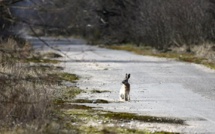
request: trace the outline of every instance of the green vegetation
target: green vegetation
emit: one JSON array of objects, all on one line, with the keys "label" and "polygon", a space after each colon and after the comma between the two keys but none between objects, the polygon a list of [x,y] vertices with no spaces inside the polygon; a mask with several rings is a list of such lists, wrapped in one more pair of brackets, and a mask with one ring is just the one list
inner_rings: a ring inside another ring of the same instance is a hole
[{"label": "green vegetation", "polygon": [[32,58],[28,58],[27,57],[26,62],[41,63],[47,63],[56,64],[60,62],[61,61],[57,60],[45,59],[38,57],[30,57]]},{"label": "green vegetation", "polygon": [[[71,86],[69,87],[64,87],[66,88],[61,87],[60,91],[56,92],[57,95],[56,96],[54,100],[54,104],[63,104],[67,102],[72,102],[76,95],[80,94],[80,93],[84,92],[84,91],[75,86]],[[59,72],[55,74],[50,74],[57,79],[59,79],[57,80],[61,82],[63,81],[67,81],[73,83],[74,83],[80,78],[77,75],[64,72],[61,73]]]},{"label": "green vegetation", "polygon": [[[28,56],[24,58],[19,58],[19,54],[16,55],[16,60],[6,60],[14,53],[7,53],[5,56],[4,53],[0,53],[2,55],[0,67],[0,78],[1,82],[0,89],[0,109],[2,109],[0,112],[0,133],[13,133],[17,134],[22,133],[63,133],[67,134],[72,133],[96,133],[100,134],[115,133],[123,133],[128,134],[132,133],[137,134],[143,133],[150,134],[147,130],[141,130],[134,128],[129,128],[121,125],[133,120],[140,122],[177,124],[178,125],[184,125],[183,120],[160,117],[143,116],[130,113],[118,113],[94,109],[93,107],[79,105],[77,104],[90,103],[99,103],[106,104],[111,102],[101,99],[92,100],[84,99],[75,99],[76,96],[84,91],[78,88],[75,83],[79,78],[77,75],[61,72],[63,68],[58,66],[54,66],[52,62],[37,62],[33,65],[28,62],[29,58],[33,54],[29,52]],[[111,91],[103,90],[97,90],[95,89],[90,91],[90,93],[106,93]],[[164,134],[169,132],[155,132],[155,134]],[[73,84],[65,85],[65,81]],[[12,45],[10,41],[6,46]],[[36,64],[38,63],[47,63],[45,64]],[[41,58],[36,60],[41,61]]]},{"label": "green vegetation", "polygon": [[143,116],[130,113],[121,113],[107,112],[109,113],[104,113],[103,116],[104,116],[111,119],[123,120],[128,121],[132,120],[136,120],[144,122],[157,123],[162,123],[177,124],[183,125],[184,123],[184,121],[179,119],[170,118],[162,117],[144,116]]},{"label": "green vegetation", "polygon": [[[171,124],[184,125],[184,121],[179,119],[168,118],[162,117],[144,116],[130,113],[117,113],[108,111],[98,110],[94,109],[94,107],[84,106],[86,105],[79,105],[82,103],[111,103],[107,101],[100,99],[95,100],[79,99],[75,99],[75,96],[83,92],[83,91],[78,88],[76,86],[64,89],[61,92],[60,96],[56,98],[54,102],[55,106],[55,111],[52,118],[56,119],[50,122],[46,127],[42,129],[44,132],[48,132],[53,133],[56,127],[61,128],[57,131],[68,133],[89,133],[106,134],[110,133],[141,134],[174,134],[167,132],[156,132],[152,133],[146,130],[141,130],[133,128],[133,129],[125,127],[119,125],[127,122],[136,120],[140,122],[157,123],[165,123]],[[94,93],[110,92],[105,90],[104,91],[100,90],[90,90]]]},{"label": "green vegetation", "polygon": [[62,73],[55,74],[60,78],[60,79],[66,81],[73,82],[73,83],[79,79],[79,77],[77,75],[64,72]]},{"label": "green vegetation", "polygon": [[43,63],[46,64],[44,63],[51,64],[58,64],[60,61],[52,58],[58,58],[62,57],[60,54],[52,52],[47,52],[45,53],[39,53],[36,55],[32,54],[32,56],[26,57],[25,62],[39,63]]},{"label": "green vegetation", "polygon": [[[65,34],[69,36],[76,35],[98,43],[109,44],[115,43],[119,44],[124,43],[131,42],[136,45],[129,46],[122,48],[140,54],[144,54],[161,57],[172,58],[188,62],[193,62],[215,68],[213,63],[203,59],[197,58],[192,54],[176,54],[172,52],[165,53],[156,51],[151,51],[151,48],[144,48],[134,46],[137,45],[146,44],[163,51],[169,49],[170,46],[186,44],[186,45],[195,44],[199,44],[205,41],[214,41],[214,2],[198,0],[185,1],[171,0],[173,1],[141,0],[132,1],[128,0],[103,0],[102,2],[97,0],[92,1],[80,0],[65,0],[43,1],[29,5],[35,9],[33,14],[23,15],[23,17],[13,16],[13,12],[9,11],[11,5],[15,10],[17,2],[23,3],[23,0],[14,0],[6,1],[0,1],[0,62],[0,133],[80,133],[96,133],[100,134],[115,133],[151,133],[144,130],[130,129],[117,125],[132,120],[154,123],[156,122],[183,125],[184,120],[159,117],[144,116],[127,113],[116,113],[107,111],[95,110],[90,107],[70,104],[73,103],[111,103],[103,99],[93,100],[78,99],[74,100],[75,96],[84,91],[74,86],[64,86],[64,81],[70,82],[74,84],[78,79],[77,75],[59,72],[63,68],[49,65],[59,63],[59,60],[48,59],[51,58],[58,58],[62,56],[55,53],[47,53],[39,56],[35,56],[28,45],[19,41],[7,40],[7,37],[11,37],[16,35],[10,35],[11,27],[18,20],[23,23],[28,23],[32,34],[39,33],[43,35],[50,33],[54,35]],[[91,93],[103,93],[107,91],[93,90]],[[34,24],[41,26],[37,33],[35,29]],[[25,12],[31,11],[32,8],[25,7]],[[164,134],[169,132],[154,132],[160,134]],[[96,125],[89,124],[93,121]],[[108,71],[108,68],[103,69]],[[31,63],[34,63],[33,67]]]},{"label": "green vegetation", "polygon": [[76,103],[107,103],[105,104],[109,103],[109,101],[101,99],[92,100],[84,99],[76,99],[71,102]]},{"label": "green vegetation", "polygon": [[[60,106],[60,111],[56,114],[58,119],[53,126],[53,122],[51,127],[48,127],[49,131],[52,131],[52,127],[60,126],[58,125],[60,124],[56,125],[58,121],[62,123],[60,125],[62,129],[58,131],[65,131],[69,133],[72,131],[75,133],[92,133],[103,134],[114,133],[119,134],[117,133],[134,134],[173,134],[175,133],[165,132],[155,132],[153,133],[146,130],[132,129],[133,128],[122,127],[121,124],[126,124],[127,120],[128,122],[128,116],[130,121],[130,114],[127,115],[127,114],[116,118],[116,116],[123,114],[121,113],[115,113],[106,111],[96,110],[95,111],[93,107],[90,107],[82,105],[72,104],[68,104],[64,103],[64,104]],[[140,117],[142,120],[142,116],[137,115],[133,114],[133,118],[139,119]],[[150,119],[155,118],[157,117],[144,117],[147,122],[151,122],[147,120]],[[93,122],[94,125],[93,125],[89,122]],[[167,122],[171,124],[173,122]],[[178,122],[174,122],[174,123],[178,124]],[[162,123],[168,123],[164,122]],[[111,125],[112,127],[109,126]]]},{"label": "green vegetation", "polygon": [[106,90],[98,90],[95,89],[90,91],[92,93],[110,93],[112,91]]},{"label": "green vegetation", "polygon": [[84,91],[76,87],[68,87],[64,89],[63,88],[59,89],[63,91],[57,92],[56,93],[60,95],[55,95],[59,97],[55,97],[54,102],[54,104],[61,105],[59,104],[63,104],[69,102],[73,102],[73,100],[75,97],[76,96]]}]

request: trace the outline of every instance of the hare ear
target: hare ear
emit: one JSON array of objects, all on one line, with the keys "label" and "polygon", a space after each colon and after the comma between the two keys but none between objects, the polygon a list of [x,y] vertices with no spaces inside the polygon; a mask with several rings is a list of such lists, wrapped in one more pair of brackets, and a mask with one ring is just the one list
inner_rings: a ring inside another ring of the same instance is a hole
[{"label": "hare ear", "polygon": [[125,79],[127,79],[128,75],[126,72]]},{"label": "hare ear", "polygon": [[127,77],[128,80],[130,78],[130,74],[128,74]]}]

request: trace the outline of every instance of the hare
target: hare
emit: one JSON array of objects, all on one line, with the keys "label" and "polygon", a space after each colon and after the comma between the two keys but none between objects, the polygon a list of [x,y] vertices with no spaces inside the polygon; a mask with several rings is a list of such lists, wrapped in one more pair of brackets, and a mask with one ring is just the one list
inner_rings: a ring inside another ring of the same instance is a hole
[{"label": "hare", "polygon": [[126,74],[125,78],[122,82],[123,85],[122,86],[120,90],[120,94],[119,98],[120,96],[120,101],[130,101],[130,94],[129,96],[130,90],[130,84],[128,82],[129,77],[130,79],[130,74]]}]

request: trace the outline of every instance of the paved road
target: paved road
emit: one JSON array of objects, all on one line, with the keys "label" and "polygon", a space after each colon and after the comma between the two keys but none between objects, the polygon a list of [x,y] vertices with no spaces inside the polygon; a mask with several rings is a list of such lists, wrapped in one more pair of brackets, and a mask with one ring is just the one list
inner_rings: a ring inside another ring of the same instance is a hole
[{"label": "paved road", "polygon": [[[89,92],[79,95],[78,98],[93,99],[103,99],[111,101],[113,103],[105,104],[88,104],[88,105],[108,110],[120,112],[129,112],[144,115],[171,117],[179,118],[186,120],[187,125],[179,126],[181,125],[158,125],[152,124],[144,125],[140,123],[138,124],[133,124],[137,127],[145,127],[149,129],[172,131],[186,133],[215,133],[215,71],[209,69],[200,65],[174,61],[174,60],[137,55],[129,52],[112,50],[85,45],[85,41],[73,40],[58,40],[54,41],[45,39],[51,44],[61,49],[69,57],[65,57],[61,60],[67,61],[61,64],[65,67],[65,71],[77,74],[82,78],[78,83],[79,87],[88,91],[94,89],[111,91],[112,92],[97,94],[93,94]],[[121,82],[127,72],[131,74],[130,82],[131,84],[131,101],[129,102],[119,103],[118,99]],[[36,39],[31,41],[34,42],[36,48],[39,49],[39,43]]]}]

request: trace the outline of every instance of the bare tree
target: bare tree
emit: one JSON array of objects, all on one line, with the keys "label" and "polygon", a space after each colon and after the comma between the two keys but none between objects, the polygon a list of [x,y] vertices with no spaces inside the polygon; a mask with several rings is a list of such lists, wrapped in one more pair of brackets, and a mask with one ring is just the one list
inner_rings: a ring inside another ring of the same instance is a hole
[{"label": "bare tree", "polygon": [[131,42],[138,45],[142,44],[149,45],[162,49],[174,45],[179,46],[185,44],[198,44],[207,41],[214,41],[214,36],[213,0],[169,0],[135,0],[131,1],[127,0],[72,0],[62,0],[64,1],[56,0],[40,1],[36,3],[31,0],[29,0],[30,6],[35,8],[32,12],[32,8],[28,9],[29,13],[28,15],[24,14],[25,17],[17,17],[22,22],[30,24],[36,29],[40,29],[43,34],[55,34],[74,35],[78,35],[90,40],[95,40],[100,42],[109,44],[114,43],[122,43]]}]

